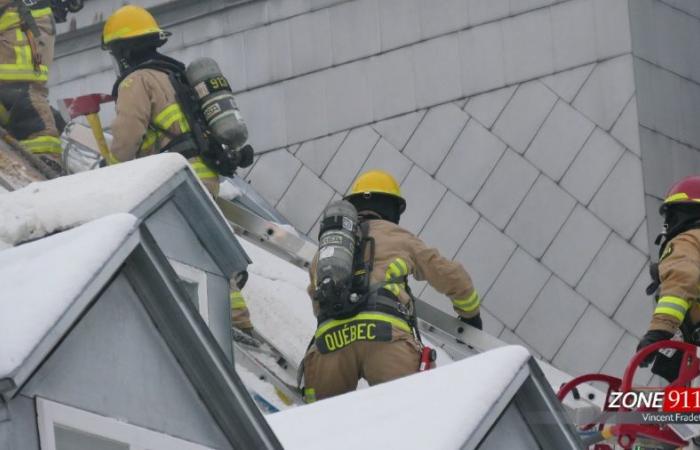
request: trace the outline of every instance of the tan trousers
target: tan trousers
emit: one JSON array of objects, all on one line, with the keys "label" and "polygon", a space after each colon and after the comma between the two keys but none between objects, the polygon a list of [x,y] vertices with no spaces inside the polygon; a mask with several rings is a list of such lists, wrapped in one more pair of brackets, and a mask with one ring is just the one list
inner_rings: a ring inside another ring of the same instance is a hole
[{"label": "tan trousers", "polygon": [[418,372],[420,360],[420,346],[412,335],[401,330],[393,329],[393,334],[391,342],[357,341],[339,350],[322,355],[313,344],[304,358],[305,400],[309,402],[342,394],[355,390],[360,378],[364,378],[371,386]]}]

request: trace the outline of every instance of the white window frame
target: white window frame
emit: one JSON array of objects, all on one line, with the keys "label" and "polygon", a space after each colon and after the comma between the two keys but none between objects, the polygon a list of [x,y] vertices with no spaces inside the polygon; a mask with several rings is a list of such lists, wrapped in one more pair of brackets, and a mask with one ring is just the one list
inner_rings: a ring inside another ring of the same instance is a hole
[{"label": "white window frame", "polygon": [[36,402],[40,443],[41,450],[56,450],[55,435],[54,429],[56,425],[124,443],[130,446],[130,450],[214,450],[207,447],[134,425],[125,422],[114,418],[103,416],[37,397]]},{"label": "white window frame", "polygon": [[205,271],[189,265],[173,260],[168,260],[178,276],[182,279],[188,282],[197,284],[198,304],[198,309],[205,323],[209,325],[208,291],[207,288],[207,275]]}]

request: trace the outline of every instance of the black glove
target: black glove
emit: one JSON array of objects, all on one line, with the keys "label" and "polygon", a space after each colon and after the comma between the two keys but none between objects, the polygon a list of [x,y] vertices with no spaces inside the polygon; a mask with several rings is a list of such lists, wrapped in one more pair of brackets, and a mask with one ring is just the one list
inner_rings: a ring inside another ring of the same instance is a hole
[{"label": "black glove", "polygon": [[[671,339],[674,335],[668,331],[660,330],[649,330],[643,337],[639,343],[637,347],[637,352],[638,352],[645,347],[657,342]],[[646,367],[650,365],[654,360],[658,352],[654,352],[649,355],[640,363],[640,367]]]},{"label": "black glove", "polygon": [[466,318],[461,316],[460,315],[459,320],[480,330],[484,329],[483,328],[483,323],[479,313],[478,315],[475,316],[471,318]]}]

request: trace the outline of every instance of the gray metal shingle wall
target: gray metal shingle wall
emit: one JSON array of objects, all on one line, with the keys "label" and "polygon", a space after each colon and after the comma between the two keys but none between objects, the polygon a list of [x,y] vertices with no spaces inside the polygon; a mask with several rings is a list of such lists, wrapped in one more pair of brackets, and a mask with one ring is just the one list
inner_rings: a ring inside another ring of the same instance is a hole
[{"label": "gray metal shingle wall", "polygon": [[[628,0],[439,0],[428,8],[422,0],[370,0],[332,1],[269,0],[252,3],[261,16],[239,32],[227,24],[221,38],[169,47],[173,57],[207,54],[218,59],[238,92],[238,102],[249,126],[252,143],[259,151],[280,148],[260,158],[245,177],[299,229],[315,238],[322,206],[344,193],[357,173],[370,168],[388,169],[400,181],[409,206],[401,223],[471,271],[483,299],[486,329],[509,342],[523,342],[536,353],[575,374],[607,368],[618,370],[633,337],[643,332],[651,300],[643,296],[644,267],[648,258],[642,166],[637,111],[639,81],[634,78]],[[76,60],[68,57],[58,61],[60,75],[52,81],[55,98],[89,85],[100,89],[111,76],[101,72],[76,81],[64,73]],[[443,310],[452,311],[449,302],[421,282],[414,290]],[[292,16],[260,9],[263,3],[289,6]],[[195,33],[185,22],[173,31]]]}]

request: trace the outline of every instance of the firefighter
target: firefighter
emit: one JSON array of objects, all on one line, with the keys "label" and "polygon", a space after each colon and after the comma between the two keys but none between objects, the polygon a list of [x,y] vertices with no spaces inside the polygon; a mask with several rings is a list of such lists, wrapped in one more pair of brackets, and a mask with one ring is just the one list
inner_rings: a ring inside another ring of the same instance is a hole
[{"label": "firefighter", "polygon": [[[639,343],[637,350],[659,341],[671,339],[679,330],[686,341],[697,345],[700,320],[700,306],[697,302],[700,298],[700,176],[689,176],[675,183],[669,191],[660,209],[660,213],[664,216],[664,230],[657,240],[660,245],[658,266],[652,264],[652,283],[646,292],[650,293],[657,292],[658,300],[647,332]],[[674,358],[668,358],[657,353],[649,356],[644,362],[643,366],[654,363],[651,371],[671,381],[676,378],[680,361],[680,353]]]},{"label": "firefighter", "polygon": [[[155,19],[146,9],[129,4],[114,12],[106,21],[102,37],[102,48],[110,52],[117,72],[117,77],[112,94],[116,100],[116,116],[111,127],[113,138],[111,146],[109,165],[167,151],[175,151],[188,158],[189,164],[213,197],[219,194],[219,175],[204,163],[193,139],[190,139],[191,131],[189,123],[176,99],[176,91],[169,77],[168,71],[185,71],[184,64],[159,53],[157,49],[166,43],[170,33],[161,29]],[[252,329],[246,304],[236,283],[232,282],[231,296],[232,318],[235,326],[248,331]]]},{"label": "firefighter", "polygon": [[322,312],[318,301],[316,273],[319,257],[317,252],[310,269],[310,283],[308,290],[318,325],[313,341],[304,358],[303,367],[305,384],[304,399],[309,402],[353,391],[361,377],[371,385],[389,381],[418,371],[422,346],[414,333],[415,315],[407,279],[410,274],[417,280],[426,280],[434,288],[451,299],[454,310],[462,321],[481,329],[480,300],[470,277],[461,264],[446,259],[435,249],[429,247],[420,239],[397,224],[406,206],[398,184],[389,173],[373,170],[360,175],[345,198],[357,209],[359,225],[366,224],[368,238],[375,240],[370,277],[371,285],[380,287],[372,290],[377,296],[370,306],[350,318],[337,320]]},{"label": "firefighter", "polygon": [[254,334],[254,327],[250,318],[250,314],[244,297],[241,291],[246,285],[248,278],[248,271],[243,271],[234,275],[230,281],[230,308],[232,325],[237,329],[242,331],[252,337],[257,337]]},{"label": "firefighter", "polygon": [[[116,115],[111,128],[113,138],[111,149],[112,164],[171,150],[169,145],[179,141],[179,137],[190,133],[190,127],[176,98],[175,90],[166,71],[160,68],[185,71],[183,63],[158,53],[157,49],[166,43],[170,33],[161,29],[151,14],[143,8],[128,4],[115,12],[106,20],[102,38],[102,47],[111,53],[118,77],[113,89],[113,95],[116,99]],[[193,169],[212,195],[217,196],[219,187],[218,175],[204,164],[199,156],[192,156],[188,158]],[[198,152],[194,147],[190,152],[194,155]],[[180,151],[187,157],[187,151]]]},{"label": "firefighter", "polygon": [[46,0],[39,0],[32,2],[23,2],[19,0],[0,0],[0,124],[29,151],[38,156],[57,171],[61,173],[61,145],[53,114],[48,101],[48,90],[46,86],[49,74],[49,67],[53,58],[55,38],[55,25],[50,2]]}]

